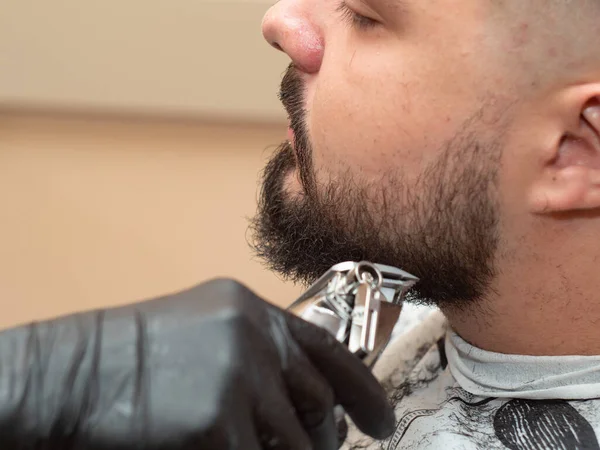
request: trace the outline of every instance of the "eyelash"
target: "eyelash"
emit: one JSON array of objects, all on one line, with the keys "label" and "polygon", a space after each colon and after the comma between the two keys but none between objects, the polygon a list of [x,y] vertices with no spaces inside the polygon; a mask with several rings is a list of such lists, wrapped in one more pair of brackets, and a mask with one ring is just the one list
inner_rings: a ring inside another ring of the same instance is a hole
[{"label": "eyelash", "polygon": [[337,11],[346,22],[355,27],[359,29],[365,30],[370,29],[376,26],[378,22],[372,19],[362,15],[356,12],[349,7],[346,1],[342,0],[338,6]]}]

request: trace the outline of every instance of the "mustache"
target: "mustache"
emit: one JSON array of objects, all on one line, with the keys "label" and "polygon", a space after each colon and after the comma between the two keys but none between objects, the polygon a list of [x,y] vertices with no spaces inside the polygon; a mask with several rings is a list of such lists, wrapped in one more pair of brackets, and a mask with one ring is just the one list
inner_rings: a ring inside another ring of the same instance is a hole
[{"label": "mustache", "polygon": [[300,179],[304,188],[307,193],[315,192],[316,188],[316,182],[312,164],[312,149],[307,129],[306,122],[307,113],[305,107],[305,83],[296,67],[290,63],[284,75],[280,86],[279,97],[288,115],[290,122],[290,127],[294,133],[294,149],[296,156]]},{"label": "mustache", "polygon": [[[297,70],[293,64],[290,64],[286,70],[281,82],[279,94],[278,96],[284,107],[288,115],[291,122],[297,125],[303,122],[304,114],[305,116],[304,105],[304,94],[305,88],[304,83]],[[294,131],[296,130],[292,127]]]}]

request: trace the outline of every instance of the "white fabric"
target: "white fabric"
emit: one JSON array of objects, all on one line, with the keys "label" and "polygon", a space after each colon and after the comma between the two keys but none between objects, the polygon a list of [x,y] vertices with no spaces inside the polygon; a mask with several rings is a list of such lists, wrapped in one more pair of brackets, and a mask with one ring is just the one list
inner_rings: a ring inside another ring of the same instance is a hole
[{"label": "white fabric", "polygon": [[404,310],[392,341],[375,367],[374,372],[388,393],[396,412],[397,423],[395,432],[391,438],[383,442],[376,442],[361,434],[351,423],[348,439],[343,448],[368,450],[433,449],[453,450],[457,449],[519,449],[600,449],[597,437],[600,433],[600,382],[600,357],[546,357],[512,356],[484,351],[471,346],[447,328],[446,320],[439,310],[408,307]]},{"label": "white fabric", "polygon": [[563,356],[559,357],[539,356],[520,356],[500,354],[482,350],[467,343],[455,333],[449,331],[446,338],[445,347],[451,373],[463,389],[473,394],[483,396],[538,399],[581,399],[600,398],[600,356]]}]

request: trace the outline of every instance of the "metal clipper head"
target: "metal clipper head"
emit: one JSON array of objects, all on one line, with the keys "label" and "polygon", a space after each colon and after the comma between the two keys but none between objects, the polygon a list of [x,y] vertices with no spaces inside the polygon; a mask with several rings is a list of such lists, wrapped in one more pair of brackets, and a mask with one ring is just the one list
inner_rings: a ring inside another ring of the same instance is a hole
[{"label": "metal clipper head", "polygon": [[343,343],[369,367],[373,365],[387,345],[400,314],[402,302],[408,290],[418,282],[418,278],[396,267],[364,262],[346,262],[335,265],[320,278],[301,296],[289,307],[302,318],[327,330]]}]

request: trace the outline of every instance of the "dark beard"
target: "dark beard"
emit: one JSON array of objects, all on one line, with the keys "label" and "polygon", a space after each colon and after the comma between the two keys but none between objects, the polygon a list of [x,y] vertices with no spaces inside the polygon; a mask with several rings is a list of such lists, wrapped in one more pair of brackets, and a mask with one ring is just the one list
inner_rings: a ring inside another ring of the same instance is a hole
[{"label": "dark beard", "polygon": [[[413,186],[407,186],[399,172],[386,168],[379,183],[363,183],[350,173],[343,174],[333,183],[317,185],[311,158],[310,144],[301,120],[295,122],[297,160],[289,143],[282,145],[266,166],[258,212],[251,224],[254,235],[253,247],[257,255],[266,261],[269,268],[296,282],[310,284],[336,263],[347,261],[368,261],[395,266],[413,274],[421,279],[411,296],[413,300],[445,306],[466,307],[487,294],[495,274],[494,259],[499,239],[499,225],[496,183],[501,147],[496,143],[480,144],[470,132],[471,126],[467,123],[462,132],[446,146],[438,160],[424,171]],[[294,169],[299,171],[304,194],[293,196],[285,190],[285,180]],[[302,118],[302,112],[288,107],[288,112]]]}]

